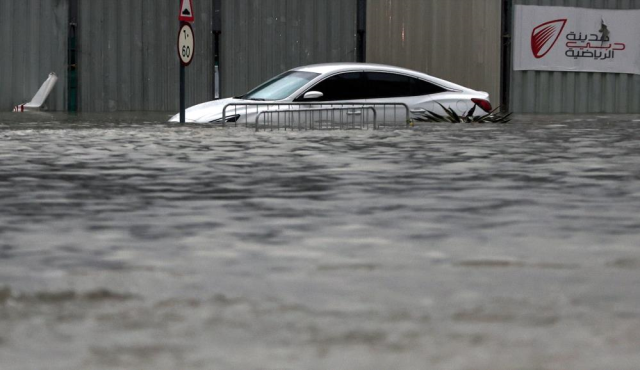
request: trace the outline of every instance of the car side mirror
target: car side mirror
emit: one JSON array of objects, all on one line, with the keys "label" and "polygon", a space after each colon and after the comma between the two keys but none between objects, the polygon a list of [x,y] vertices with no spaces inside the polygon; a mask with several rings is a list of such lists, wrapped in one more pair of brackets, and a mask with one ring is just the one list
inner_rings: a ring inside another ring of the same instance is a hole
[{"label": "car side mirror", "polygon": [[324,96],[325,95],[321,92],[317,91],[310,91],[306,93],[305,93],[303,97],[304,100],[307,100],[318,99]]}]

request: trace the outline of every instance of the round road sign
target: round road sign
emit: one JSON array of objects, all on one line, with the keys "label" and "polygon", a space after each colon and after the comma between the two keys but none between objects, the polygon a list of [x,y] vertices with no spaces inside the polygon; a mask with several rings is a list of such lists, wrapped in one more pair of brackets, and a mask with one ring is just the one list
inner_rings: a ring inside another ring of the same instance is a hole
[{"label": "round road sign", "polygon": [[178,37],[177,49],[180,60],[183,66],[188,66],[192,62],[195,51],[195,44],[194,33],[191,25],[187,23],[183,23],[181,26]]}]

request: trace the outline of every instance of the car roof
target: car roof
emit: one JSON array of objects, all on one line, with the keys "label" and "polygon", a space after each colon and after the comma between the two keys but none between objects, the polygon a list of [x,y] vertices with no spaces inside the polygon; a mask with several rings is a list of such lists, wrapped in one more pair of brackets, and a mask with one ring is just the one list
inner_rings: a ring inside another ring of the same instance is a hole
[{"label": "car roof", "polygon": [[396,70],[399,72],[406,72],[417,73],[414,71],[408,70],[403,68],[386,65],[369,63],[324,63],[298,67],[296,70],[308,72],[320,73],[324,74],[325,73],[338,72],[348,70],[387,70],[391,71]]},{"label": "car roof", "polygon": [[406,74],[425,79],[453,89],[468,91],[473,91],[473,90],[457,84],[431,76],[427,74],[413,70],[394,66],[370,63],[324,63],[298,67],[298,68],[293,69],[297,71],[310,72],[323,74],[347,71],[359,70],[360,71],[382,71],[395,73]]}]

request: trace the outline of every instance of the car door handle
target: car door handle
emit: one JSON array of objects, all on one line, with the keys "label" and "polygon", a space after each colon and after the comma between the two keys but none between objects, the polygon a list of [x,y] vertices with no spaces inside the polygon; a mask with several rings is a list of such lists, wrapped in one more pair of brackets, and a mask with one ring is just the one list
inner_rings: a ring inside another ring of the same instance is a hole
[{"label": "car door handle", "polygon": [[417,109],[411,109],[410,112],[413,113],[418,114],[422,114],[426,113],[426,109],[419,108]]},{"label": "car door handle", "polygon": [[362,111],[347,111],[347,115],[362,115]]}]

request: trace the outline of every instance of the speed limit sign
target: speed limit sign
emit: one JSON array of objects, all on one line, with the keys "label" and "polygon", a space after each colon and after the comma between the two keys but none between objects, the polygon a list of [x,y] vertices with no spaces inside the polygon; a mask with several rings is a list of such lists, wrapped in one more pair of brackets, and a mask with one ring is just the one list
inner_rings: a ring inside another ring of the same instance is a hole
[{"label": "speed limit sign", "polygon": [[187,66],[192,62],[195,51],[195,42],[193,29],[189,23],[183,23],[179,31],[177,47],[178,54],[182,65]]}]

